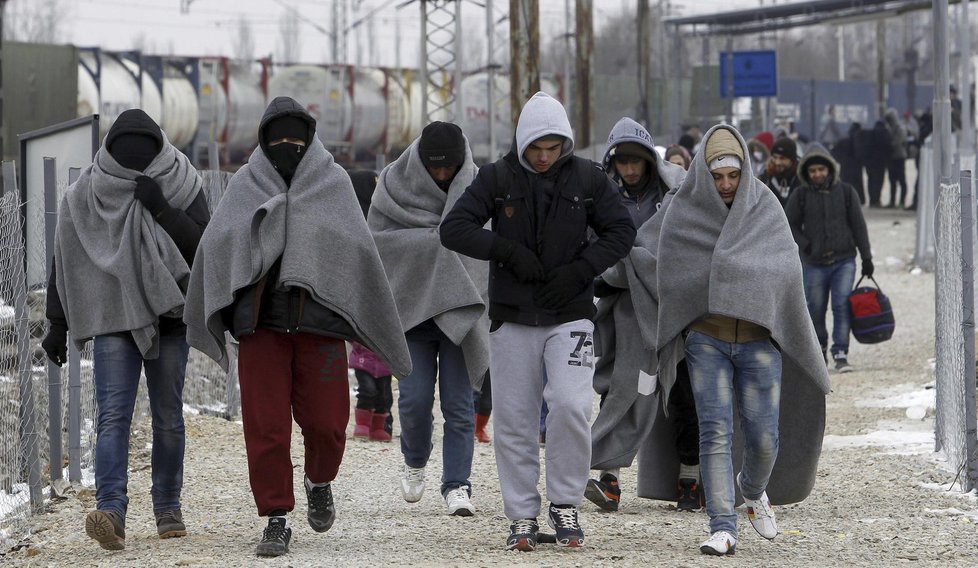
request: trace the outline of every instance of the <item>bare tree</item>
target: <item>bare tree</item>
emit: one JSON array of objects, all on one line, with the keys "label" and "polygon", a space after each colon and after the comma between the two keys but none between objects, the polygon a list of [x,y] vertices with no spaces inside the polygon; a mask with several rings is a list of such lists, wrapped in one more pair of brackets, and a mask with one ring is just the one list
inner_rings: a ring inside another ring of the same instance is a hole
[{"label": "bare tree", "polygon": [[235,58],[241,61],[254,61],[255,43],[251,22],[246,19],[244,15],[240,15],[236,32],[232,37],[232,52]]},{"label": "bare tree", "polygon": [[10,40],[37,43],[55,43],[64,40],[64,25],[67,14],[63,0],[7,0],[4,20],[3,38]]},{"label": "bare tree", "polygon": [[295,10],[290,9],[285,11],[279,20],[279,33],[280,33],[278,54],[280,61],[288,63],[296,63],[301,55],[300,32],[299,26],[300,26],[299,16]]}]

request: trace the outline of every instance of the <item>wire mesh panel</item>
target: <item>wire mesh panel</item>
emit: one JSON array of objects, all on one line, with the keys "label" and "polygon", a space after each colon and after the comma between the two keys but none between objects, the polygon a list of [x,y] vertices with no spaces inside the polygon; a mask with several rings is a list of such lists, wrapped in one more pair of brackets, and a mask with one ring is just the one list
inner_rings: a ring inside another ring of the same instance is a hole
[{"label": "wire mesh panel", "polygon": [[5,546],[28,528],[30,509],[30,498],[27,478],[29,469],[37,465],[28,462],[24,442],[28,435],[36,435],[36,432],[24,432],[22,416],[21,378],[22,370],[20,338],[27,323],[24,311],[15,308],[15,303],[25,295],[23,222],[20,213],[19,191],[7,191],[0,199],[0,544]]},{"label": "wire mesh panel", "polygon": [[965,407],[965,381],[975,381],[975,376],[966,377],[966,347],[964,343],[962,303],[963,299],[963,268],[971,266],[971,258],[964,262],[962,256],[961,191],[960,184],[945,180],[940,184],[936,213],[936,357],[936,408],[935,435],[936,449],[943,452],[952,468],[960,473],[967,464],[967,425]]}]

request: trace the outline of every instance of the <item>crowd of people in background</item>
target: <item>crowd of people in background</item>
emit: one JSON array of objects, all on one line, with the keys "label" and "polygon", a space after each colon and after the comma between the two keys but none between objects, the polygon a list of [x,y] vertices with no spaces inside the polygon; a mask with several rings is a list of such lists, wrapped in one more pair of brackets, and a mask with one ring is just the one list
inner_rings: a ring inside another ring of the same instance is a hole
[{"label": "crowd of people in background", "polygon": [[[423,499],[432,443],[436,392],[444,422],[439,494],[450,516],[475,516],[471,475],[475,441],[493,444],[505,515],[510,523],[506,549],[530,552],[547,539],[569,549],[585,545],[578,509],[585,500],[612,514],[621,506],[620,468],[629,467],[646,442],[668,431],[668,442],[655,446],[657,470],[644,473],[656,498],[674,500],[677,511],[707,511],[711,536],[697,546],[704,555],[733,555],[739,537],[735,504],[743,498],[750,524],[766,540],[779,535],[773,505],[796,502],[810,492],[817,456],[776,469],[786,403],[817,405],[828,389],[828,369],[850,372],[848,301],[860,255],[862,275],[872,277],[875,268],[862,206],[914,209],[920,179],[910,188],[905,168],[933,128],[929,110],[917,116],[889,109],[872,126],[840,121],[831,105],[820,120],[816,140],[805,140],[784,127],[746,137],[730,125],[688,129],[674,144],[657,145],[646,127],[625,116],[611,129],[601,164],[575,156],[574,134],[562,103],[538,92],[522,108],[509,154],[477,168],[465,133],[454,123],[432,122],[403,154],[380,172],[343,170],[316,135],[316,121],[300,103],[285,96],[273,99],[256,131],[258,147],[208,212],[198,175],[145,112],[130,109],[115,122],[91,166],[67,192],[60,213],[47,307],[49,330],[42,346],[53,364],[65,364],[69,333],[78,345],[94,338],[97,416],[96,509],[86,516],[85,532],[107,550],[125,549],[128,435],[140,373],[145,368],[153,418],[153,507],[160,538],[184,537],[182,392],[189,346],[228,366],[228,335],[237,345],[245,450],[257,514],[267,520],[255,553],[272,558],[289,552],[294,495],[291,450],[292,420],[302,428],[307,521],[314,532],[327,532],[337,519],[331,483],[342,465],[350,414],[349,369],[357,379],[353,437],[385,443],[395,438],[393,405],[399,415],[400,494],[410,504]],[[540,446],[546,447],[546,505],[539,490]],[[785,399],[800,383],[810,384],[811,399]],[[824,319],[830,305],[834,324],[830,335]],[[541,533],[540,513],[556,534]],[[599,415],[591,420],[593,395],[599,398]],[[107,247],[133,254],[109,256]]]}]

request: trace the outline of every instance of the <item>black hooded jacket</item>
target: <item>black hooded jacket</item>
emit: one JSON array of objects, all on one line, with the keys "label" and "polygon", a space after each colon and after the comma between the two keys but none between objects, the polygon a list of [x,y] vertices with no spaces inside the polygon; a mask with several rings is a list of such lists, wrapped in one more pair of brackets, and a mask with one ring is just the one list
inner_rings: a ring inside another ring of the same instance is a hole
[{"label": "black hooded jacket", "polygon": [[[820,144],[813,144],[800,161],[798,168],[798,174],[804,184],[792,193],[788,200],[785,212],[795,240],[806,264],[826,265],[855,257],[857,247],[862,259],[871,259],[871,253],[867,227],[855,189],[850,185],[838,179],[838,165],[828,152]],[[807,174],[807,167],[816,157],[829,164],[829,175],[823,186],[814,186]]]}]

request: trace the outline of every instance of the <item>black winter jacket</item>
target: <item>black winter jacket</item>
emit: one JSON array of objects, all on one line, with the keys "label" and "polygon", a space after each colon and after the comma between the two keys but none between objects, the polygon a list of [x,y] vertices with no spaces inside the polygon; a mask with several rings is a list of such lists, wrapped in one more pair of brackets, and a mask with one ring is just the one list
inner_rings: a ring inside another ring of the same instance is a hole
[{"label": "black winter jacket", "polygon": [[[573,156],[562,158],[544,174],[531,173],[521,166],[515,152],[511,151],[506,157],[483,167],[443,221],[440,228],[441,243],[447,248],[477,259],[490,260],[489,319],[538,326],[554,325],[595,316],[592,282],[568,304],[554,311],[535,305],[534,292],[544,284],[539,282],[520,283],[510,268],[498,256],[502,239],[514,241],[535,252],[546,272],[582,259],[590,269],[593,278],[628,254],[634,241],[636,230],[628,212],[622,204],[617,188],[602,170],[588,160]],[[598,238],[589,243],[587,234],[589,226]],[[492,230],[483,229],[485,222],[492,220]]]},{"label": "black winter jacket", "polygon": [[[806,264],[825,265],[855,257],[857,247],[863,260],[872,258],[867,228],[856,191],[851,185],[838,180],[837,165],[828,153],[819,148],[813,148],[803,157],[799,167],[800,176],[806,184],[791,193],[785,211],[792,233]],[[809,160],[817,156],[829,161],[829,177],[823,188],[813,186],[806,173]]]}]

